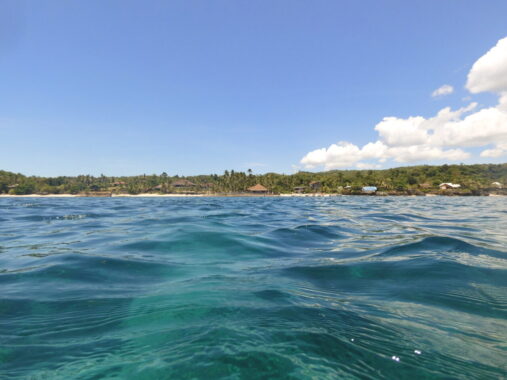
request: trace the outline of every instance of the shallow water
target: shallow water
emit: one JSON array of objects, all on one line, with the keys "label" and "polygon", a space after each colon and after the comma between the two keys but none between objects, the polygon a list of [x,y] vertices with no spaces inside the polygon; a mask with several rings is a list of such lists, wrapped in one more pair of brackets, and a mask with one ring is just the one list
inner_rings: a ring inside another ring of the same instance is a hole
[{"label": "shallow water", "polygon": [[504,197],[416,197],[248,198],[144,198],[0,199],[0,379],[208,379],[215,378],[416,379],[500,379],[507,375],[507,203]]}]

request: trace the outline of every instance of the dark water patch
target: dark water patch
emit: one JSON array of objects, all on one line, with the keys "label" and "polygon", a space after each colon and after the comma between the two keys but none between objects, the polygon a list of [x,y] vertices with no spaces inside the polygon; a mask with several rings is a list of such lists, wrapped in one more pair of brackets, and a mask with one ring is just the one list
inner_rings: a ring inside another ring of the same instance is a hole
[{"label": "dark water patch", "polygon": [[368,218],[371,218],[379,220],[384,220],[400,222],[409,222],[415,219],[405,214],[398,214],[392,215],[394,214],[374,213],[370,213],[372,214],[368,214]]},{"label": "dark water patch", "polygon": [[[0,283],[3,288],[4,295],[15,296],[22,298],[41,297],[48,297],[52,299],[65,297],[70,298],[85,298],[90,295],[106,297],[110,295],[124,294],[129,296],[144,289],[151,284],[166,283],[183,277],[188,273],[182,265],[127,258],[117,258],[101,256],[96,257],[87,255],[72,254],[36,258],[37,262],[30,266],[0,273]],[[23,288],[27,291],[22,293]]]},{"label": "dark water patch", "polygon": [[340,227],[329,225],[321,225],[310,224],[306,225],[300,225],[289,228],[279,228],[265,235],[278,243],[297,248],[302,247],[313,247],[334,244],[336,240],[343,239],[345,235]]},{"label": "dark water patch", "polygon": [[289,298],[290,296],[288,294],[278,290],[274,289],[267,289],[269,290],[265,290],[259,291],[254,293],[256,296],[268,301],[279,302]]},{"label": "dark water patch", "polygon": [[377,255],[382,256],[391,256],[413,254],[433,254],[434,257],[440,254],[440,258],[445,259],[446,253],[453,252],[466,253],[472,255],[484,255],[498,258],[507,259],[507,252],[498,251],[481,247],[471,244],[459,239],[440,236],[434,236],[430,237],[427,237],[417,242],[388,248]]}]

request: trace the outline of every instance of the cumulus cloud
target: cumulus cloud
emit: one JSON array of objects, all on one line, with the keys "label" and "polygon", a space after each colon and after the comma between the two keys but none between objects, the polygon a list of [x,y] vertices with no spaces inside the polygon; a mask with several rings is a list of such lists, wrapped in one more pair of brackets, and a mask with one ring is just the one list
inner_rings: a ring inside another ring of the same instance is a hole
[{"label": "cumulus cloud", "polygon": [[506,154],[507,152],[504,150],[500,148],[496,148],[492,149],[487,149],[481,152],[480,155],[482,157],[492,157],[490,158],[500,157]]},{"label": "cumulus cloud", "polygon": [[[478,109],[478,104],[474,102],[465,107],[453,110],[449,107],[444,108],[432,117],[413,116],[406,118],[384,117],[374,128],[378,135],[378,140],[360,147],[349,142],[342,142],[309,152],[302,158],[301,163],[307,168],[323,167],[328,169],[354,167],[361,168],[379,167],[383,163],[389,160],[401,163],[436,161],[462,161],[472,156],[464,149],[472,147],[484,147],[479,156],[490,158],[507,155],[507,38],[503,38],[494,47],[475,62],[468,76],[467,87],[471,94],[486,91],[498,93],[500,101],[496,106]],[[433,94],[440,95],[452,92],[452,87],[447,85],[435,90]]]},{"label": "cumulus cloud", "polygon": [[471,93],[490,92],[498,93],[507,92],[507,36],[497,42],[497,44],[475,62],[468,75],[466,87]]},{"label": "cumulus cloud", "polygon": [[357,163],[356,166],[359,169],[377,169],[381,168],[381,166],[380,164],[368,163]]},{"label": "cumulus cloud", "polygon": [[437,97],[451,94],[454,92],[454,88],[450,85],[444,85],[440,87],[432,92],[432,97]]}]

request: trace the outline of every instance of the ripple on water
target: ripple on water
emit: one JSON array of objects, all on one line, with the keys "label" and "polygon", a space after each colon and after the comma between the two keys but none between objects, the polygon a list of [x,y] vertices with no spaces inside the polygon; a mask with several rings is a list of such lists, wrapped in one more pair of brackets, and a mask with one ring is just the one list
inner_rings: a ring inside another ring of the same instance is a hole
[{"label": "ripple on water", "polygon": [[0,378],[98,379],[103,378],[140,379],[168,378],[369,378],[374,379],[505,378],[505,342],[507,338],[507,205],[502,199],[437,197],[428,198],[392,197],[262,198],[135,199],[0,199],[0,342]]}]

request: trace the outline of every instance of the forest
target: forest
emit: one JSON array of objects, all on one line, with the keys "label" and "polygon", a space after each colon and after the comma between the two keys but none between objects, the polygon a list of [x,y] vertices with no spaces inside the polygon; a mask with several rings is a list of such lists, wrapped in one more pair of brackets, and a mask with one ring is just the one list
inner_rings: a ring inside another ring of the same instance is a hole
[{"label": "forest", "polygon": [[246,193],[248,188],[256,184],[262,184],[271,194],[293,193],[296,187],[302,193],[359,194],[363,186],[376,186],[379,192],[387,194],[413,194],[436,193],[440,191],[439,184],[449,182],[462,185],[459,190],[453,191],[458,195],[480,195],[492,188],[493,183],[507,184],[507,163],[504,164],[492,164],[424,166],[401,167],[381,170],[336,170],[321,172],[310,172],[302,171],[292,174],[278,174],[274,173],[254,174],[250,168],[246,172],[227,170],[222,174],[201,175],[184,177],[165,173],[157,174],[145,174],[133,176],[96,176],[86,175],[49,177],[29,176],[0,170],[0,194],[22,195],[31,194],[123,194],[160,193],[182,193],[237,194]]}]

